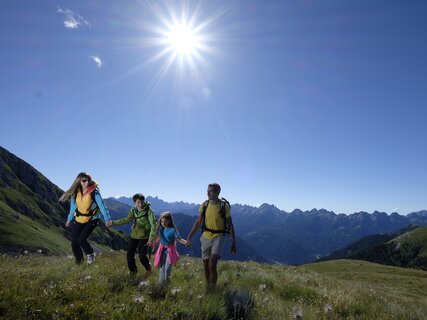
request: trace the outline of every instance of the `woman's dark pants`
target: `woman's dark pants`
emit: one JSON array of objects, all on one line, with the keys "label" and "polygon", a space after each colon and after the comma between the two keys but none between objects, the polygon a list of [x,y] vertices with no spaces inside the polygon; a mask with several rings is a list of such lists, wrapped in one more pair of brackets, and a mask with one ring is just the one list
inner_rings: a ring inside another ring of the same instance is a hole
[{"label": "woman's dark pants", "polygon": [[93,249],[87,240],[89,236],[96,227],[98,223],[99,219],[95,219],[83,224],[75,221],[72,222],[72,250],[76,260],[76,263],[81,263],[83,259],[83,250],[86,255],[94,253]]}]

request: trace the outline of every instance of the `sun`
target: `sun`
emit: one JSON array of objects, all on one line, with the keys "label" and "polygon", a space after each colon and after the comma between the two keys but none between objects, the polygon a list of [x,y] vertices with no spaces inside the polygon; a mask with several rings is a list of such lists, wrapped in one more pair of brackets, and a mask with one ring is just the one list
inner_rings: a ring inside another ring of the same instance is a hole
[{"label": "sun", "polygon": [[135,38],[130,37],[128,41],[131,48],[141,49],[141,61],[128,71],[122,78],[126,77],[146,67],[155,70],[144,90],[149,91],[152,95],[163,80],[172,79],[174,90],[179,86],[192,84],[199,85],[204,88],[206,82],[219,80],[218,69],[213,66],[220,59],[229,58],[222,47],[222,42],[230,43],[230,32],[224,28],[226,24],[221,23],[222,18],[233,9],[234,5],[229,3],[219,6],[207,0],[195,1],[191,0],[181,1],[166,1],[144,0],[142,4],[141,14],[135,23],[139,34]]},{"label": "sun", "polygon": [[184,24],[177,25],[173,25],[170,30],[166,35],[166,41],[168,44],[170,49],[176,54],[181,55],[190,56],[195,53],[200,44],[197,36],[196,31],[189,26]]}]

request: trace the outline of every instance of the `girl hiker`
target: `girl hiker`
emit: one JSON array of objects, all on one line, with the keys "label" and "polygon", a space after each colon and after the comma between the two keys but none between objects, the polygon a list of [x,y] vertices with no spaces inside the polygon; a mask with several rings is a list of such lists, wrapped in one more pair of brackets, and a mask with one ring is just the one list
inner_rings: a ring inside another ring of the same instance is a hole
[{"label": "girl hiker", "polygon": [[95,254],[93,249],[87,239],[99,222],[99,212],[101,212],[104,218],[106,227],[110,227],[111,223],[109,212],[104,203],[98,188],[98,183],[95,182],[88,173],[80,172],[70,188],[60,197],[59,201],[64,202],[70,199],[70,211],[66,223],[66,227],[72,226],[72,239],[71,244],[73,253],[77,264],[81,264],[83,260],[83,250],[87,256],[87,264],[90,265],[95,261]]},{"label": "girl hiker", "polygon": [[160,217],[157,225],[156,232],[156,237],[160,239],[159,246],[156,252],[154,262],[154,267],[160,267],[159,276],[159,284],[167,284],[170,280],[171,271],[172,265],[176,264],[179,258],[179,255],[177,251],[176,246],[175,240],[185,245],[187,244],[187,241],[181,238],[175,225],[172,216],[170,212],[164,212]]},{"label": "girl hiker", "polygon": [[131,274],[137,274],[137,267],[135,261],[135,254],[138,249],[140,262],[146,270],[148,276],[151,272],[151,266],[148,258],[147,257],[147,251],[149,247],[152,247],[154,242],[156,229],[156,224],[154,214],[144,196],[141,192],[133,196],[133,199],[135,206],[131,208],[127,217],[119,220],[112,221],[112,225],[116,226],[126,224],[133,220],[134,222],[132,229],[130,242],[127,253],[127,261],[129,270]]}]

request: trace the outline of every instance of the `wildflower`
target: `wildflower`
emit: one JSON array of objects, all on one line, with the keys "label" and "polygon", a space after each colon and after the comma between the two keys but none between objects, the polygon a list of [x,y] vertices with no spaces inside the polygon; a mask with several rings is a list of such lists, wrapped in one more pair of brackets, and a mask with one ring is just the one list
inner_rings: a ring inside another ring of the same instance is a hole
[{"label": "wildflower", "polygon": [[203,299],[203,295],[198,295],[197,298],[199,300]]},{"label": "wildflower", "polygon": [[37,253],[42,253],[42,251],[43,250],[39,249],[38,248]]},{"label": "wildflower", "polygon": [[134,302],[138,303],[142,303],[145,299],[143,296],[139,296],[135,298],[134,301]]},{"label": "wildflower", "polygon": [[89,280],[93,278],[91,277],[93,276],[89,275],[84,278],[85,280]]},{"label": "wildflower", "polygon": [[267,285],[265,284],[260,284],[259,287],[260,291],[265,292],[267,289]]},{"label": "wildflower", "polygon": [[73,259],[73,256],[69,255],[67,255],[67,259]]},{"label": "wildflower", "polygon": [[181,289],[177,288],[175,288],[171,290],[171,294],[174,296],[175,296],[181,292]]},{"label": "wildflower", "polygon": [[139,291],[140,290],[144,290],[144,289],[149,287],[150,283],[149,281],[145,280],[146,281],[141,281],[138,286]]},{"label": "wildflower", "polygon": [[74,309],[74,304],[70,304],[70,309]]},{"label": "wildflower", "polygon": [[302,320],[303,318],[303,309],[300,307],[294,307],[290,313],[290,318],[293,320]]},{"label": "wildflower", "polygon": [[333,309],[331,304],[327,304],[324,308],[324,312],[327,313],[331,313]]}]

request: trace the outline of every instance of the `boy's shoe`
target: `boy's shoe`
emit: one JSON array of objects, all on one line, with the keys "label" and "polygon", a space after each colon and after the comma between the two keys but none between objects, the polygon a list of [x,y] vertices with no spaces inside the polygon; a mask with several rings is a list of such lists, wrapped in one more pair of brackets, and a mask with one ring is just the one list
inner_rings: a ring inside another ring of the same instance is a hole
[{"label": "boy's shoe", "polygon": [[96,254],[94,253],[90,254],[88,254],[87,257],[87,264],[90,265],[95,261],[95,258]]},{"label": "boy's shoe", "polygon": [[145,274],[145,276],[144,274],[145,278],[148,278],[152,273],[152,269],[148,269]]}]

